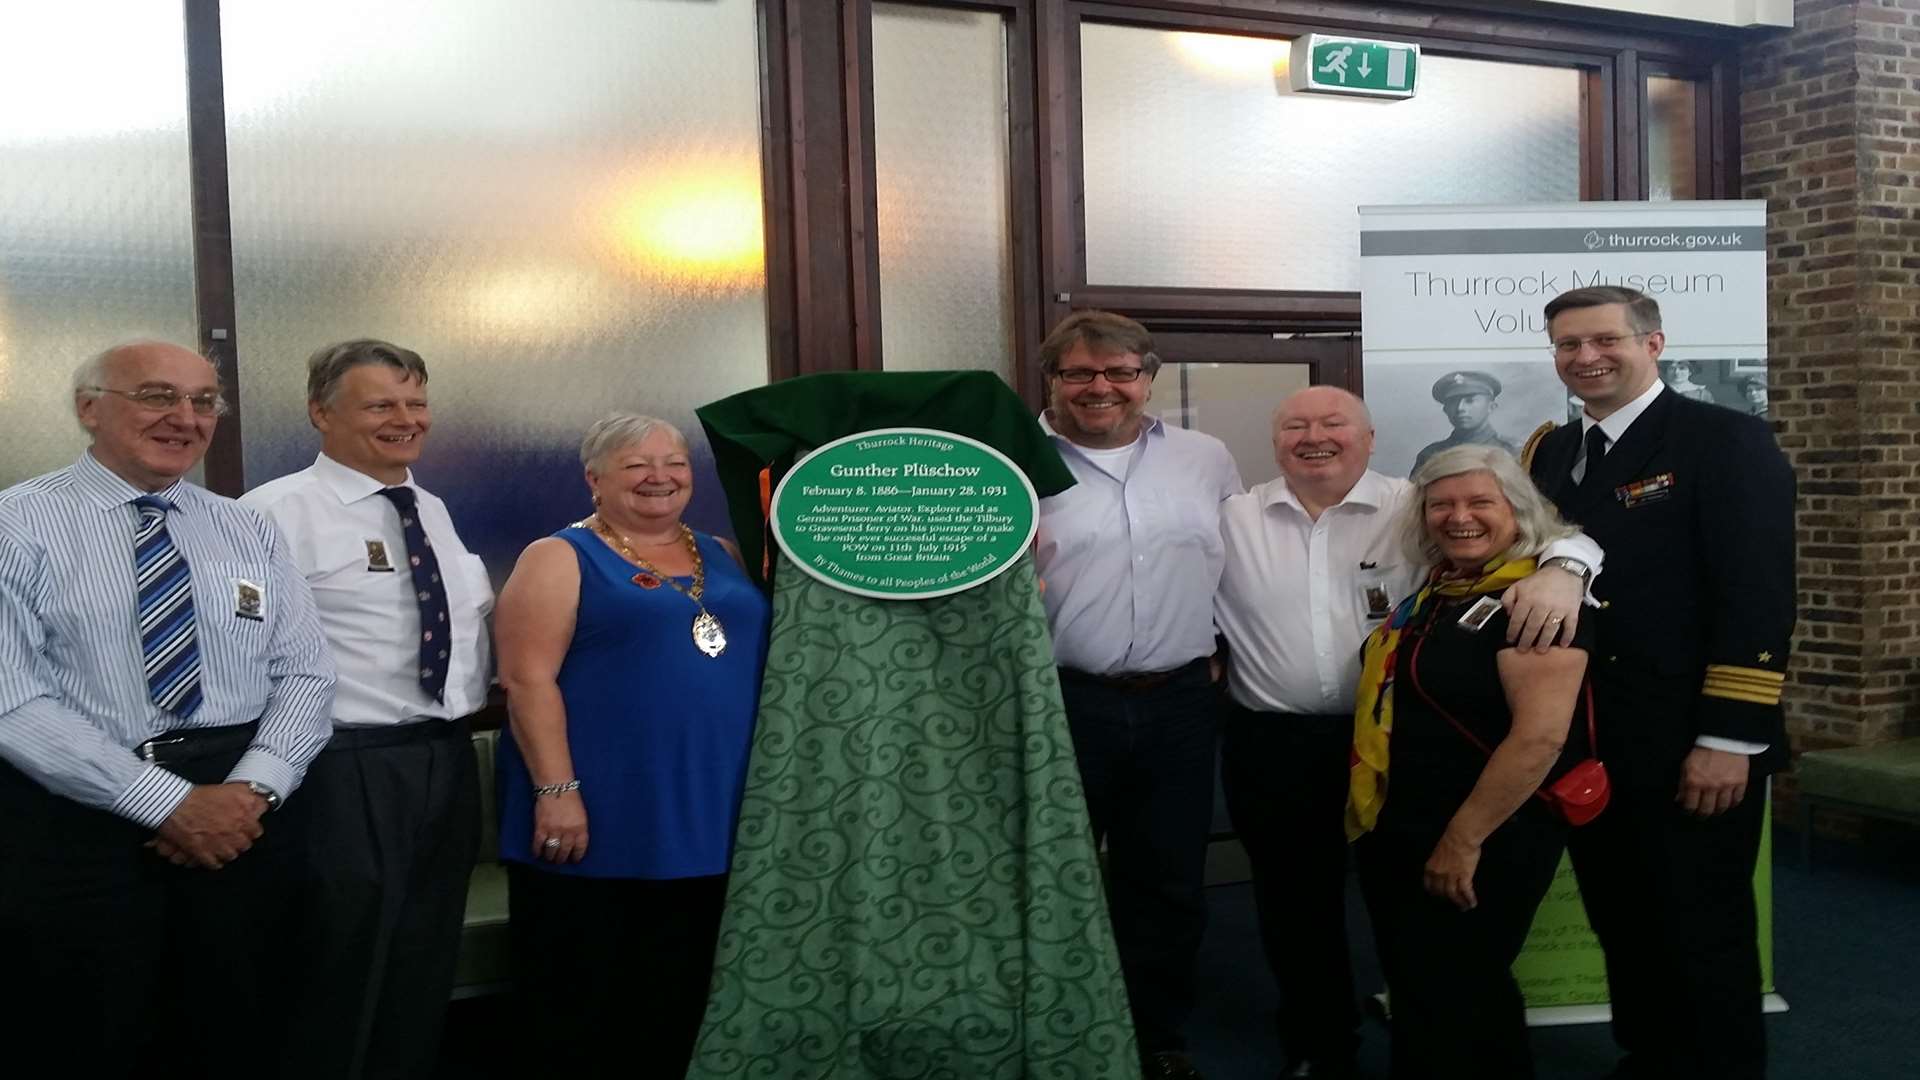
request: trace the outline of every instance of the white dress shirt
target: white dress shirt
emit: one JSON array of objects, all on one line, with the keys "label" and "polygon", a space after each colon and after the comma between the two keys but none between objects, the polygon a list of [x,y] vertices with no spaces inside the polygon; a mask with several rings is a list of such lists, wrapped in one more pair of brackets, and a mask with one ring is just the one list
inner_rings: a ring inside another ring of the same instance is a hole
[{"label": "white dress shirt", "polygon": [[1241,491],[1240,478],[1229,451],[1219,439],[1147,418],[1124,468],[1103,468],[1072,442],[1054,431],[1044,413],[1039,420],[1078,482],[1064,492],[1041,500],[1035,553],[1057,664],[1095,674],[1144,673],[1171,670],[1214,653],[1213,598],[1224,561],[1217,516],[1222,500]]},{"label": "white dress shirt", "polygon": [[[1649,387],[1634,399],[1601,421],[1582,413],[1582,450],[1570,475],[1577,484],[1584,476],[1588,465],[1584,441],[1592,429],[1597,426],[1604,432],[1608,451],[1619,442],[1629,428],[1667,388],[1661,380],[1655,379]],[[1765,751],[1769,745],[1704,734],[1696,737],[1695,744],[1700,747],[1751,756]]]},{"label": "white dress shirt", "polygon": [[[1368,469],[1340,503],[1328,507],[1314,520],[1281,477],[1227,500],[1220,510],[1225,565],[1215,603],[1215,620],[1229,644],[1229,695],[1241,706],[1255,711],[1338,715],[1354,708],[1363,639],[1424,580],[1428,568],[1403,554],[1393,525],[1414,486]],[[1603,557],[1598,545],[1584,534],[1550,544],[1539,558],[1567,556],[1589,565],[1597,578]]]},{"label": "white dress shirt", "polygon": [[489,639],[485,622],[495,598],[483,563],[461,543],[442,500],[417,486],[409,472],[404,484],[415,492],[420,522],[439,561],[451,621],[444,702],[436,702],[421,688],[418,678],[421,625],[398,510],[380,492],[386,484],[321,454],[311,467],[270,482],[247,493],[240,501],[268,515],[279,527],[310,586],[339,672],[333,719],[339,727],[370,727],[466,716],[483,707],[491,675]]}]

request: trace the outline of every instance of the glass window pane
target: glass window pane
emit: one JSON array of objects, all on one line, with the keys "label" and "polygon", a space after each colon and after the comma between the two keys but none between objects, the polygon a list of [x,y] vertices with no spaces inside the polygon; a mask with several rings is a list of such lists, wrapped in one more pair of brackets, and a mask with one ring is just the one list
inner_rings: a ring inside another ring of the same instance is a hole
[{"label": "glass window pane", "polygon": [[1166,363],[1153,381],[1157,400],[1171,399],[1175,407],[1158,411],[1165,422],[1201,431],[1221,439],[1232,453],[1244,483],[1251,485],[1267,481],[1278,474],[1272,438],[1272,416],[1279,403],[1292,393],[1311,384],[1311,365],[1290,363],[1195,363]]},{"label": "glass window pane", "polygon": [[1013,380],[1013,337],[1007,65],[1003,19],[997,14],[877,2],[873,8],[873,77],[883,361],[888,370],[987,369]]},{"label": "glass window pane", "polygon": [[138,0],[72,0],[68,2],[7,5],[0,13],[0,427],[7,431],[7,452],[0,460],[0,487],[69,464],[87,443],[73,416],[69,375],[85,357],[128,337],[153,337],[192,346],[196,340],[183,31],[180,5]]},{"label": "glass window pane", "polygon": [[1697,161],[1695,112],[1697,87],[1693,81],[1651,76],[1647,81],[1647,146],[1648,198],[1652,200],[1682,200],[1697,198]]},{"label": "glass window pane", "polygon": [[1580,79],[1575,70],[1421,55],[1418,97],[1400,102],[1295,93],[1288,86],[1286,41],[1093,24],[1081,27],[1088,281],[1108,285],[1351,290],[1359,287],[1358,205],[1575,201],[1580,195]]},{"label": "glass window pane", "polygon": [[691,522],[725,530],[724,504],[691,409],[767,379],[755,0],[554,0],[427,0],[288,4],[275,0],[226,0],[222,5],[247,478],[251,486],[307,465],[318,447],[305,419],[303,358],[322,344],[365,335],[386,338],[421,352],[431,368],[436,427],[419,475],[448,501],[467,541],[497,572],[528,542],[584,515],[588,508],[575,450],[590,421],[615,409],[657,414],[679,425],[694,443],[700,470]]}]

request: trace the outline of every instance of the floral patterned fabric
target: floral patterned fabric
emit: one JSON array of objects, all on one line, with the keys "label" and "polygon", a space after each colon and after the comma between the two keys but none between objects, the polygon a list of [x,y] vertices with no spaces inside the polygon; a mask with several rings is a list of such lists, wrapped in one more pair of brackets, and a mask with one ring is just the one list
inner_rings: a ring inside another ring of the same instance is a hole
[{"label": "floral patterned fabric", "polygon": [[1030,555],[990,583],[948,597],[912,602],[873,600],[842,592],[799,573],[781,556],[776,568],[772,638],[710,998],[690,1079],[954,1080],[1137,1077],[1141,1068]]}]

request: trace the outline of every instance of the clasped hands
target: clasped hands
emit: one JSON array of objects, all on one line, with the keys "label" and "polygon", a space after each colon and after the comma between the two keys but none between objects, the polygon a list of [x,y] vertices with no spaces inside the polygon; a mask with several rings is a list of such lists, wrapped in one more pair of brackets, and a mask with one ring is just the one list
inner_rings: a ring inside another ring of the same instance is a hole
[{"label": "clasped hands", "polygon": [[160,826],[155,836],[144,845],[177,866],[218,870],[245,853],[264,832],[260,819],[269,807],[266,799],[242,782],[197,785]]}]

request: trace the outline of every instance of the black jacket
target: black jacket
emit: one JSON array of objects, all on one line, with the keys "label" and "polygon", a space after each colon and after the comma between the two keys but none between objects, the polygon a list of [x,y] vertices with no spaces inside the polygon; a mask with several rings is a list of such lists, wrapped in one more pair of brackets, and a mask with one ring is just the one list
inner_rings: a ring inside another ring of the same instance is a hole
[{"label": "black jacket", "polygon": [[1602,459],[1598,484],[1583,491],[1569,476],[1584,439],[1580,424],[1564,425],[1541,440],[1531,462],[1532,477],[1568,520],[1578,524],[1604,548],[1607,564],[1593,591],[1600,600],[1597,647],[1592,664],[1602,756],[1618,783],[1676,785],[1679,765],[1701,733],[1769,745],[1756,764],[1767,772],[1785,764],[1787,746],[1779,698],[1795,616],[1794,476],[1764,420],[1662,391]]}]

